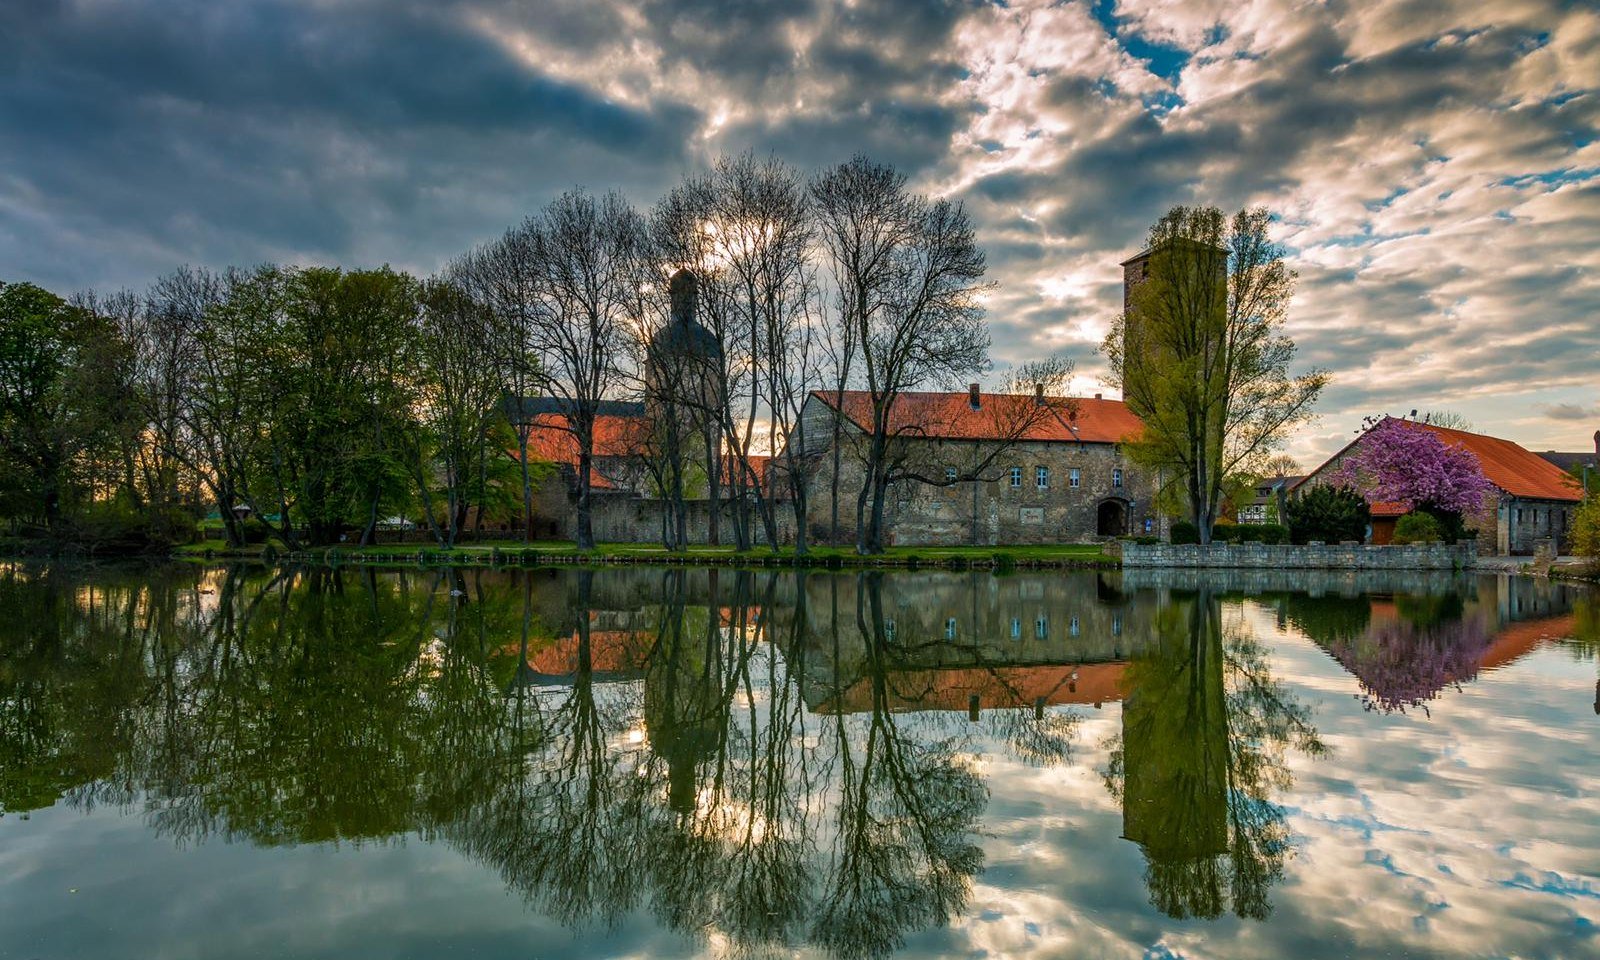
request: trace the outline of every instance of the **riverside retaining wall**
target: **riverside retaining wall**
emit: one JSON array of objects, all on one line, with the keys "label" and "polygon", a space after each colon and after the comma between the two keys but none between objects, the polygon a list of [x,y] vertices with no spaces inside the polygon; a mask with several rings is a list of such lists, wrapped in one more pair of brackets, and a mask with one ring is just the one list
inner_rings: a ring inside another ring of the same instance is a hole
[{"label": "riverside retaining wall", "polygon": [[1472,568],[1477,556],[1475,543],[1449,545],[1438,543],[1374,546],[1356,543],[1289,545],[1213,543],[1209,545],[1187,544],[1144,544],[1120,542],[1121,561],[1124,568],[1228,568],[1356,570],[1446,570]]}]

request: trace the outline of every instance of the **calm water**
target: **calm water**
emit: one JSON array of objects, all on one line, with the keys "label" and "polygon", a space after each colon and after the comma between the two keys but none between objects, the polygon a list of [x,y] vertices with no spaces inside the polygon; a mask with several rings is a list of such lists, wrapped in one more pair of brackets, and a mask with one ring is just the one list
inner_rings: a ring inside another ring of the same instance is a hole
[{"label": "calm water", "polygon": [[0,958],[928,956],[1054,957],[1600,956],[1600,598],[1574,588],[1494,577],[1135,574],[780,574],[697,571],[295,573],[189,568],[87,573],[0,566]]}]

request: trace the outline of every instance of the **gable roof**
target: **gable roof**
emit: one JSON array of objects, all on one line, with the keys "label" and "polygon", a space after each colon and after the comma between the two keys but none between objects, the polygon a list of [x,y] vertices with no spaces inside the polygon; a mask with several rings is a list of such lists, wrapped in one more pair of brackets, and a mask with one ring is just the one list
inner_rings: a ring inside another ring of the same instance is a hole
[{"label": "gable roof", "polygon": [[[1408,428],[1431,431],[1448,445],[1465,448],[1476,457],[1485,476],[1496,488],[1513,497],[1578,502],[1581,498],[1577,482],[1555,465],[1512,441],[1410,420],[1396,420]],[[1295,486],[1303,486],[1368,436],[1363,433]],[[1397,419],[1385,416],[1384,421]]]},{"label": "gable roof", "polygon": [[[601,414],[596,417],[594,427],[594,467],[591,477],[591,487],[600,490],[619,489],[614,477],[607,475],[604,461],[628,457],[638,449],[639,439],[648,432],[649,423],[643,416],[621,416]],[[532,417],[528,445],[529,459],[576,467],[579,459],[579,445],[576,437],[570,430],[568,418],[558,413],[540,413]],[[518,453],[514,448],[511,453],[514,460]]]},{"label": "gable roof", "polygon": [[[1033,395],[981,393],[979,409],[971,407],[968,392],[908,392],[899,394],[890,413],[890,432],[913,433],[932,439],[961,440],[1001,440],[1004,405],[1038,402]],[[1054,414],[1039,418],[1020,440],[1050,442],[1115,443],[1138,438],[1143,423],[1120,401],[1098,398],[1047,398]],[[870,430],[872,418],[872,394],[867,391],[844,391],[841,405],[836,406],[834,391],[813,391],[812,396],[829,407],[840,409],[846,418],[863,431]]]}]

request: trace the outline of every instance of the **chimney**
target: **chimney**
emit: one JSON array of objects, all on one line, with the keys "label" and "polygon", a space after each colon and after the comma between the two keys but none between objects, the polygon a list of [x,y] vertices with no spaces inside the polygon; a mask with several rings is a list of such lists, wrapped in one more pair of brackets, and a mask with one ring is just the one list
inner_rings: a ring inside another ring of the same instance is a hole
[{"label": "chimney", "polygon": [[969,386],[969,404],[972,410],[977,410],[980,408],[980,385],[972,382]]},{"label": "chimney", "polygon": [[1095,393],[1093,399],[1100,400],[1104,397],[1102,393]]},{"label": "chimney", "polygon": [[1044,391],[1044,386],[1042,382],[1035,384],[1035,401],[1039,404],[1043,404],[1045,400]]}]

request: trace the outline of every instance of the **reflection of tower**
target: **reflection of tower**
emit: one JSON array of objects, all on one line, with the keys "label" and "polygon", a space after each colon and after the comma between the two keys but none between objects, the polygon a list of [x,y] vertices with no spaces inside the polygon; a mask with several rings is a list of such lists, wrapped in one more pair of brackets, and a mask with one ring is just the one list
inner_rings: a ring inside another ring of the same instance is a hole
[{"label": "reflection of tower", "polygon": [[669,614],[678,622],[665,624],[662,640],[650,662],[645,678],[645,718],[651,750],[668,764],[669,807],[680,814],[693,811],[697,798],[696,771],[699,764],[714,754],[720,742],[726,718],[725,705],[715,653],[718,638],[714,610],[678,607]]},{"label": "reflection of tower", "polygon": [[1190,602],[1169,607],[1161,616],[1160,644],[1150,655],[1136,659],[1129,671],[1129,693],[1123,706],[1124,836],[1140,845],[1149,865],[1152,899],[1159,908],[1173,916],[1214,916],[1221,911],[1220,889],[1204,879],[1212,859],[1228,851],[1227,725],[1220,625],[1207,611],[1208,604]]}]

